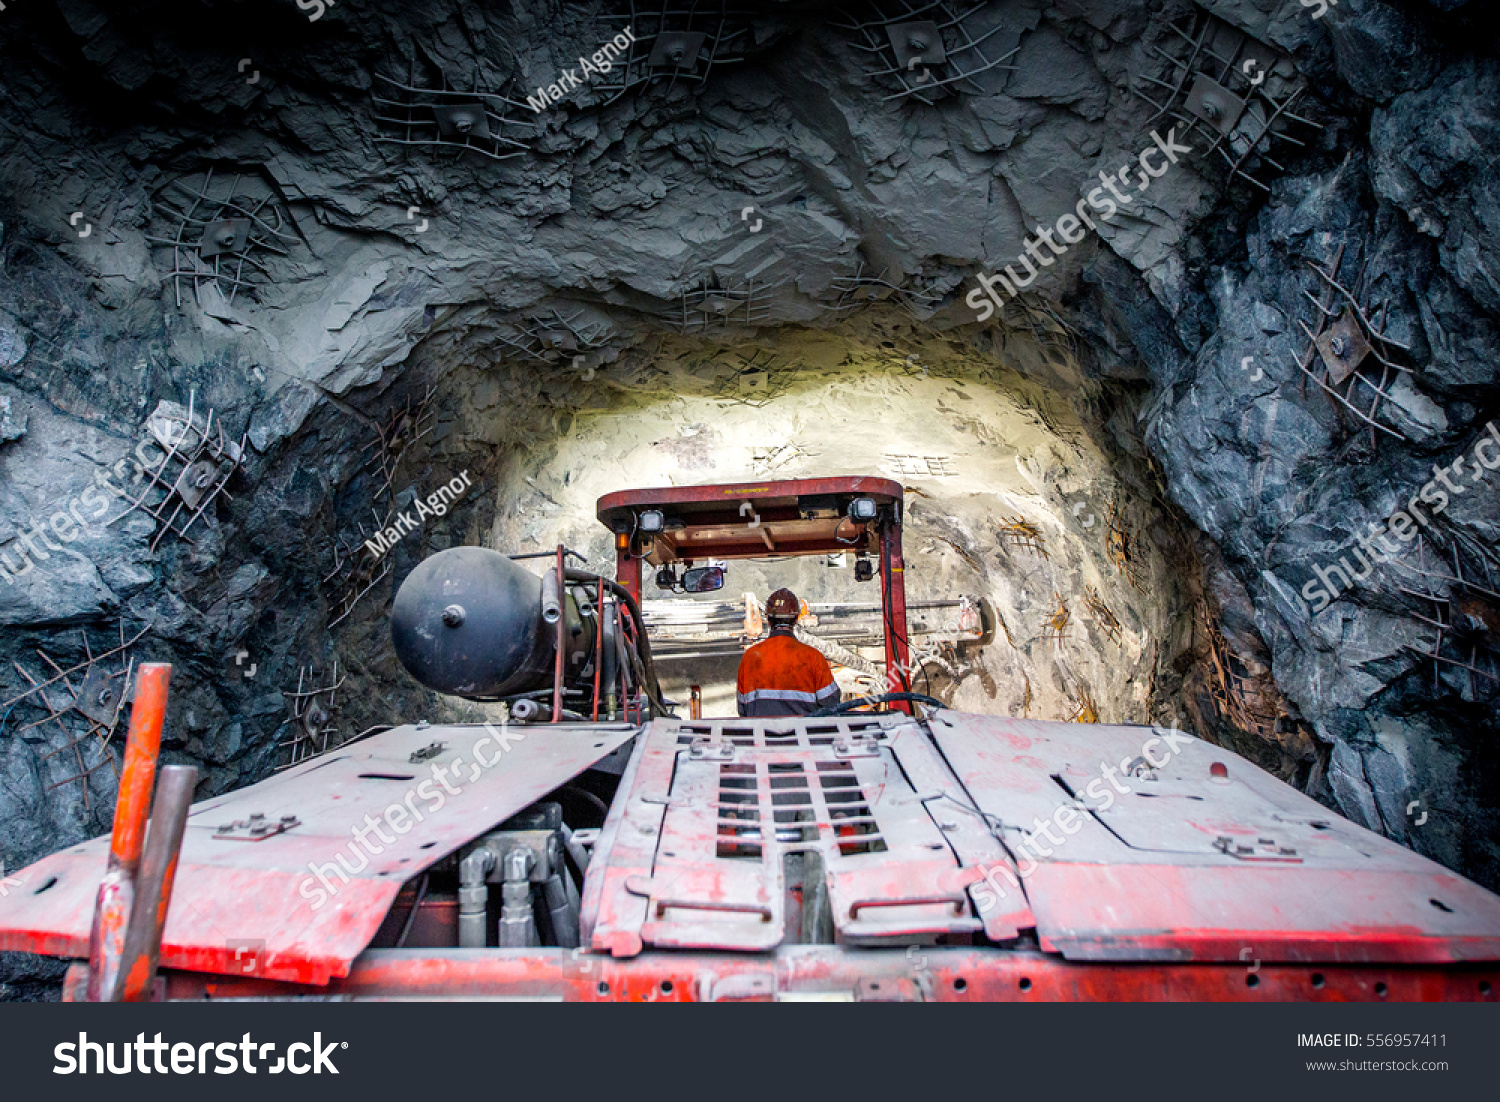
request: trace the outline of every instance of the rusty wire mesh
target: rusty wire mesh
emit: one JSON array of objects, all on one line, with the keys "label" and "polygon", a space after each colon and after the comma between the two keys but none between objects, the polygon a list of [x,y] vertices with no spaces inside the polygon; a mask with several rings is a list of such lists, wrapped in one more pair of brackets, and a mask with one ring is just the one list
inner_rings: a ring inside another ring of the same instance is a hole
[{"label": "rusty wire mesh", "polygon": [[180,415],[169,410],[152,415],[147,422],[148,430],[165,451],[165,458],[156,466],[141,466],[140,474],[144,481],[139,493],[128,501],[123,516],[134,510],[151,517],[157,526],[150,545],[154,552],[169,532],[190,543],[189,532],[218,497],[230,497],[225,487],[245,455],[246,436],[242,435],[237,441],[225,435],[222,422],[210,406],[200,422],[195,408],[196,392],[190,392],[188,408]]},{"label": "rusty wire mesh", "polygon": [[1117,498],[1112,498],[1106,510],[1105,538],[1106,554],[1119,573],[1132,588],[1140,592],[1145,592],[1144,582],[1141,576],[1143,567],[1137,548],[1133,528]]},{"label": "rusty wire mesh", "polygon": [[468,88],[455,87],[444,72],[438,71],[436,87],[422,86],[414,60],[404,81],[376,73],[371,95],[376,144],[454,151],[456,160],[472,152],[494,161],[504,161],[529,152],[529,145],[510,134],[534,131],[533,113],[525,104],[486,87],[485,78],[477,71]]},{"label": "rusty wire mesh", "polygon": [[279,193],[258,173],[217,174],[211,167],[198,177],[174,180],[153,199],[153,223],[166,222],[164,235],[146,234],[150,246],[172,250],[172,278],[176,305],[182,307],[184,282],[189,280],[196,300],[206,309],[212,309],[215,296],[231,306],[241,289],[253,296],[256,285],[275,282],[269,259],[274,256],[288,257],[290,248],[300,240]]},{"label": "rusty wire mesh", "polygon": [[[54,727],[63,740],[37,759],[43,763],[70,756],[77,771],[46,784],[49,792],[70,783],[80,783],[84,810],[90,810],[88,777],[108,765],[119,777],[119,764],[110,748],[126,702],[130,699],[134,662],[129,650],[151,629],[149,623],[127,640],[123,618],[118,623],[118,644],[96,655],[86,631],[80,630],[84,660],[66,668],[40,647],[34,651],[52,675],[37,677],[17,660],[11,661],[14,669],[30,687],[0,704],[0,714],[6,721],[18,705],[44,713],[40,717],[17,726],[14,734],[28,741],[42,740]],[[91,749],[94,759],[91,765],[86,758]],[[27,731],[40,732],[28,740]]]},{"label": "rusty wire mesh", "polygon": [[850,9],[847,22],[835,25],[850,34],[850,45],[865,58],[867,74],[890,89],[883,100],[912,99],[930,105],[955,94],[990,95],[998,90],[977,79],[989,72],[1017,71],[1008,61],[1019,51],[1019,46],[1002,53],[993,40],[1007,28],[1000,5],[990,0],[882,0]]},{"label": "rusty wire mesh", "polygon": [[941,303],[942,295],[931,288],[921,289],[917,286],[920,281],[889,270],[877,277],[861,255],[857,260],[852,275],[834,277],[830,282],[830,287],[838,297],[829,310],[835,316],[844,316],[860,308],[879,302],[890,300],[900,303],[913,317],[923,321],[929,319]]},{"label": "rusty wire mesh", "polygon": [[1106,604],[1092,585],[1087,585],[1084,592],[1083,603],[1093,623],[1116,645],[1120,645],[1123,635],[1123,628],[1119,620]]},{"label": "rusty wire mesh", "polygon": [[339,708],[337,693],[347,679],[339,675],[338,663],[335,659],[326,683],[314,666],[300,666],[297,690],[283,692],[289,711],[289,719],[292,725],[292,736],[278,745],[289,750],[289,760],[278,768],[286,769],[336,748],[347,741],[339,738],[337,717]]},{"label": "rusty wire mesh", "polygon": [[1088,686],[1078,685],[1078,705],[1076,709],[1069,717],[1066,722],[1095,724],[1099,722],[1098,708]]},{"label": "rusty wire mesh", "polygon": [[1272,682],[1267,674],[1254,675],[1232,648],[1218,625],[1210,622],[1210,653],[1213,665],[1213,676],[1209,682],[1209,691],[1222,717],[1239,729],[1273,745],[1280,741],[1278,734],[1280,722],[1285,716]]},{"label": "rusty wire mesh", "polygon": [[[1150,43],[1147,52],[1165,64],[1161,78],[1144,72],[1133,85],[1133,92],[1157,111],[1146,124],[1154,129],[1167,118],[1183,124],[1182,143],[1199,134],[1209,142],[1200,152],[1209,159],[1217,152],[1228,182],[1242,180],[1266,193],[1271,189],[1256,172],[1287,170],[1272,154],[1278,142],[1302,148],[1307,143],[1292,132],[1291,124],[1319,130],[1322,125],[1291,110],[1305,90],[1289,58],[1201,8],[1169,25],[1171,51]],[[1201,141],[1193,149],[1199,154]]]},{"label": "rusty wire mesh", "polygon": [[1411,614],[1434,630],[1432,640],[1425,650],[1407,645],[1406,650],[1433,661],[1434,691],[1441,693],[1443,668],[1464,672],[1469,700],[1486,699],[1500,690],[1500,566],[1483,547],[1464,548],[1456,535],[1445,550],[1428,545],[1426,534],[1418,532],[1416,565],[1403,564],[1403,568],[1419,576],[1421,589],[1399,586],[1401,592],[1428,603],[1427,614]]},{"label": "rusty wire mesh", "polygon": [[500,340],[534,363],[554,364],[601,349],[606,345],[610,330],[606,324],[586,321],[582,311],[565,312],[553,306],[549,315],[535,315],[514,328],[511,332],[497,331]]},{"label": "rusty wire mesh", "polygon": [[613,5],[614,11],[602,13],[601,43],[630,28],[634,36],[623,57],[615,59],[610,71],[593,78],[592,87],[604,96],[606,104],[613,103],[629,91],[647,85],[667,95],[681,83],[702,87],[716,67],[743,62],[753,44],[752,12],[732,6],[725,0],[662,0],[657,5],[629,0]]},{"label": "rusty wire mesh", "polygon": [[1005,548],[1050,558],[1045,545],[1045,537],[1038,526],[1020,517],[1012,517],[998,527],[996,535],[997,542]]},{"label": "rusty wire mesh", "polygon": [[1319,296],[1304,289],[1304,296],[1316,311],[1312,327],[1298,317],[1298,324],[1308,339],[1308,346],[1296,362],[1302,377],[1302,394],[1309,379],[1332,401],[1341,418],[1347,413],[1369,430],[1372,449],[1378,442],[1377,432],[1405,441],[1407,436],[1378,417],[1386,404],[1392,401],[1388,388],[1401,374],[1414,375],[1413,367],[1400,361],[1409,357],[1410,347],[1387,335],[1388,304],[1384,299],[1368,310],[1360,302],[1367,266],[1362,264],[1350,287],[1338,280],[1346,249],[1341,243],[1327,267],[1309,261],[1309,266],[1322,283]]}]

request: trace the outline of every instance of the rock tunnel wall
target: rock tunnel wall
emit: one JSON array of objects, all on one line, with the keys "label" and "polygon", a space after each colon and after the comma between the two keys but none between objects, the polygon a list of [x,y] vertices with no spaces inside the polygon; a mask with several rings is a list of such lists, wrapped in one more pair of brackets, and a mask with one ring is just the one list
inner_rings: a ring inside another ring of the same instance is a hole
[{"label": "rock tunnel wall", "polygon": [[[654,471],[680,482],[749,477],[789,447],[788,473],[871,464],[912,487],[908,548],[934,589],[983,588],[1007,625],[953,699],[977,710],[1085,720],[1083,688],[1100,720],[1175,722],[1241,751],[1344,813],[1494,887],[1500,884],[1495,752],[1500,508],[1482,440],[1497,416],[1500,98],[1496,18],[1477,2],[1345,0],[1322,14],[1295,2],[942,1],[963,36],[905,66],[884,23],[899,6],[744,3],[707,28],[670,28],[638,3],[637,48],[597,74],[578,66],[628,29],[628,5],[361,2],[309,9],[284,0],[181,4],[41,1],[6,10],[0,41],[0,556],[1,653],[0,800],[0,856],[12,868],[103,828],[115,783],[98,730],[51,678],[160,658],[176,665],[167,757],[201,765],[205,796],[265,776],[291,754],[414,716],[481,714],[417,689],[390,654],[384,614],[394,585],[427,552],[465,542],[511,548],[590,539],[591,496]],[[453,503],[371,563],[362,541],[467,472]],[[664,29],[706,35],[691,70],[646,51]],[[736,402],[747,371],[781,390],[760,408]],[[1069,640],[1042,638],[1059,595],[1071,607]],[[1014,519],[1037,527],[1046,557],[998,531]],[[196,504],[169,490],[192,460]],[[975,280],[1007,273],[1013,285],[988,297]],[[1120,631],[1084,607],[1091,589]]]}]

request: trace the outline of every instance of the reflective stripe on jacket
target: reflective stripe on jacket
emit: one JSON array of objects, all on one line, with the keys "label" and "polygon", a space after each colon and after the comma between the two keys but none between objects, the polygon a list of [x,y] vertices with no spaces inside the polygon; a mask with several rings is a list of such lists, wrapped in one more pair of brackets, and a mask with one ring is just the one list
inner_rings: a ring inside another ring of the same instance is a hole
[{"label": "reflective stripe on jacket", "polygon": [[749,648],[741,659],[738,672],[737,697],[739,715],[747,717],[800,716],[837,703],[842,699],[827,660],[816,649],[801,642],[788,632],[776,631],[767,639]]}]

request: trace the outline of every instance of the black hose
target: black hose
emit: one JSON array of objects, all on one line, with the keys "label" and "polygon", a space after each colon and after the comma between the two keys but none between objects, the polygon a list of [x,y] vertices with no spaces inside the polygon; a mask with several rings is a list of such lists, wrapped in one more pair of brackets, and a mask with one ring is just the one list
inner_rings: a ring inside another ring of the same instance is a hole
[{"label": "black hose", "polygon": [[562,792],[576,794],[597,807],[602,819],[607,818],[609,807],[600,796],[576,785],[568,785],[561,788]]},{"label": "black hose", "polygon": [[645,674],[645,687],[656,714],[666,716],[671,714],[670,708],[665,704],[657,676],[642,613],[636,599],[626,588],[615,581],[590,572],[565,567],[565,581],[597,583],[602,581],[606,588],[625,604],[634,621],[637,638],[637,649]]},{"label": "black hose", "polygon": [[820,718],[844,714],[857,708],[874,705],[899,701],[912,701],[936,708],[946,708],[942,701],[928,695],[911,692],[893,692],[870,697],[860,698],[824,708],[810,713],[803,718]]}]

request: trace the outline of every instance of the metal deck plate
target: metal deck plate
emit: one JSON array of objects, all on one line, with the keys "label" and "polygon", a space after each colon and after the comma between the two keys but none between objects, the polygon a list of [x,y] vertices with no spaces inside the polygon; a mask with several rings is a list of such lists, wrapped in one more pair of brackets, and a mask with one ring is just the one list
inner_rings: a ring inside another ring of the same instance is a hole
[{"label": "metal deck plate", "polygon": [[[1434,963],[1500,959],[1500,898],[1416,853],[1349,822],[1227,750],[1179,734],[1176,750],[1152,728],[1034,722],[941,711],[931,726],[944,756],[979,807],[1004,821],[1007,843],[1025,871],[1024,888],[1035,916],[1041,946],[1074,959],[1126,960]],[[1034,865],[1016,850],[1022,839],[1035,839]],[[1053,817],[1063,807],[1072,809],[1069,834]],[[1038,827],[1048,822],[1060,845],[1046,839]],[[1153,769],[1142,754],[1167,763]]]},{"label": "metal deck plate", "polygon": [[[256,785],[195,805],[188,822],[161,954],[162,967],[317,983],[342,975],[375,934],[404,881],[572,778],[634,736],[636,727],[614,726],[511,727],[489,734],[484,726],[403,726],[329,753]],[[86,958],[94,899],[106,865],[108,836],[59,852],[11,876],[22,882],[0,899],[0,949]],[[279,825],[283,816],[296,815],[297,825],[258,841],[213,836],[224,824],[249,821],[254,814]],[[410,758],[437,740],[443,751],[417,765]],[[313,876],[313,866],[326,873],[332,895]],[[352,833],[363,827],[369,846],[356,844]]]},{"label": "metal deck plate", "polygon": [[[980,919],[972,906],[968,887],[984,876],[979,863],[1011,867],[1003,850],[979,819],[961,810],[966,799],[919,726],[902,715],[801,720],[655,721],[646,731],[600,839],[584,893],[583,924],[591,945],[619,956],[633,956],[646,947],[767,950],[784,942],[786,919],[784,857],[812,852],[821,859],[835,932],[843,944],[887,944],[984,930],[995,940],[1009,939],[1034,922],[1021,899]],[[960,796],[960,802],[935,810],[944,793]]]}]

